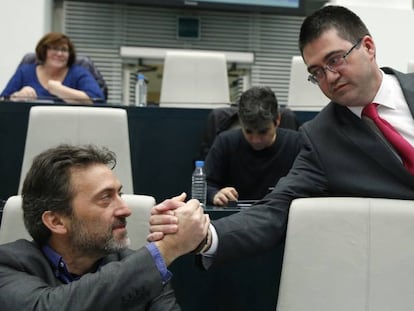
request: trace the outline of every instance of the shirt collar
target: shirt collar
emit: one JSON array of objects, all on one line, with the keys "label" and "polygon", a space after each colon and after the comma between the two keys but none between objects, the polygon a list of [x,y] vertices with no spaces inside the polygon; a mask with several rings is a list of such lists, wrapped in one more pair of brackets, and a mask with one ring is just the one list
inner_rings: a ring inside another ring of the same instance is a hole
[{"label": "shirt collar", "polygon": [[[398,81],[395,76],[390,74],[386,74],[381,70],[382,75],[382,79],[380,87],[373,100],[374,103],[378,103],[382,106],[384,106],[391,109],[395,109],[396,105],[395,100],[396,96],[396,92],[399,87]],[[353,113],[359,117],[362,115],[363,106],[347,106]]]},{"label": "shirt collar", "polygon": [[46,245],[42,246],[42,250],[44,254],[47,258],[51,264],[54,271],[55,277],[59,279],[61,281],[66,284],[70,283],[80,278],[80,276],[77,276],[70,273],[67,269],[66,263],[64,262],[63,257],[53,250],[50,246]]}]

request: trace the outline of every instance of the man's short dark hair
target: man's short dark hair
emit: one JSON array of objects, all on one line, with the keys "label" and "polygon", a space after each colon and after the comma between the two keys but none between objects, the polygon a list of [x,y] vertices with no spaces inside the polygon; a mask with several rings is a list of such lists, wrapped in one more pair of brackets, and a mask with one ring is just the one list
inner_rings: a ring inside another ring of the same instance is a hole
[{"label": "man's short dark hair", "polygon": [[73,198],[73,193],[70,182],[71,176],[70,169],[75,167],[84,168],[94,164],[104,164],[109,166],[112,170],[116,164],[116,155],[105,147],[99,148],[93,145],[76,146],[72,145],[63,144],[47,150],[41,153],[34,158],[32,165],[25,178],[22,191],[23,203],[24,221],[26,228],[35,241],[42,245],[47,243],[51,233],[47,227],[42,223],[42,214],[46,211],[55,211],[68,216],[72,215],[72,209],[71,202]]},{"label": "man's short dark hair", "polygon": [[361,38],[370,34],[366,26],[358,15],[346,8],[341,6],[328,5],[317,11],[305,18],[300,30],[299,41],[299,48],[302,55],[304,47],[309,43],[318,38],[327,31],[331,29],[336,29],[339,37],[354,44]]},{"label": "man's short dark hair", "polygon": [[259,129],[268,124],[275,121],[278,115],[278,102],[275,94],[269,87],[261,86],[255,86],[245,91],[241,96],[239,102],[239,109],[238,111],[241,124],[244,127],[248,127],[254,129]]}]

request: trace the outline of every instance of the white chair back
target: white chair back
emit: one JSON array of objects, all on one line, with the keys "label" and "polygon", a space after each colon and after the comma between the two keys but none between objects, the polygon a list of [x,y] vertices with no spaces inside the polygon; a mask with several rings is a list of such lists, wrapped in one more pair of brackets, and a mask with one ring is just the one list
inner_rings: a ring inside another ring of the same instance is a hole
[{"label": "white chair back", "polygon": [[413,286],[414,264],[414,201],[364,198],[310,198],[293,200],[290,209],[277,311],[306,311],[310,310],[327,311],[365,311],[414,310],[414,290]]},{"label": "white chair back", "polygon": [[214,108],[222,106],[228,106],[230,102],[226,57],[224,53],[214,52],[188,51],[167,51],[165,57],[160,98],[160,107],[175,107],[210,108]]},{"label": "white chair back", "polygon": [[127,225],[128,235],[131,239],[131,243],[130,248],[136,250],[145,245],[147,241],[146,239],[149,232],[149,220],[151,208],[155,205],[155,198],[151,196],[145,195],[138,195],[124,194],[123,198],[132,211],[131,216],[127,218]]},{"label": "white chair back", "polygon": [[309,111],[318,112],[331,101],[325,96],[317,85],[314,85],[307,80],[309,74],[301,56],[292,56],[288,95],[288,102],[287,107],[295,111]]},{"label": "white chair back", "polygon": [[407,69],[407,73],[413,73],[414,71],[414,60],[409,60],[408,62]]},{"label": "white chair back", "polygon": [[32,240],[24,225],[23,218],[22,201],[22,197],[19,195],[10,197],[6,202],[3,211],[0,228],[0,244],[4,244],[10,242],[12,242],[18,239],[23,239]]},{"label": "white chair back", "polygon": [[33,158],[41,152],[62,143],[75,144],[93,144],[106,147],[117,154],[117,163],[114,172],[123,185],[123,189],[125,193],[134,193],[133,186],[131,162],[129,139],[128,123],[126,110],[120,108],[76,106],[33,106],[30,111],[26,141],[18,193],[21,193],[23,182],[27,172],[31,166]]}]

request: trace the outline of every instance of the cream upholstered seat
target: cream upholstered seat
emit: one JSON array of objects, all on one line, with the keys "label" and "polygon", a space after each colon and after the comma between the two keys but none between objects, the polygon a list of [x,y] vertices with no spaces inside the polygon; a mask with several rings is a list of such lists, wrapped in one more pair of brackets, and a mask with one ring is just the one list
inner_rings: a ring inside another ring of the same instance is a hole
[{"label": "cream upholstered seat", "polygon": [[0,228],[0,244],[2,244],[14,241],[18,239],[23,239],[32,240],[24,225],[23,218],[22,201],[22,197],[19,195],[9,197],[4,206],[3,211]]},{"label": "cream upholstered seat", "polygon": [[[127,218],[127,229],[131,242],[130,249],[137,249],[146,244],[146,238],[149,231],[149,217],[151,208],[155,205],[155,200],[153,196],[142,195],[124,194],[123,198],[132,211],[131,216]],[[25,239],[32,240],[24,225],[23,219],[22,198],[20,195],[9,197],[4,207],[0,230],[0,244],[11,242],[21,238]]]},{"label": "cream upholstered seat", "polygon": [[120,108],[102,107],[76,106],[33,106],[30,111],[26,141],[18,193],[21,193],[24,178],[31,165],[34,156],[47,149],[62,143],[77,144],[93,144],[106,147],[117,154],[117,164],[114,170],[115,173],[123,185],[123,192],[134,194],[132,175],[127,114],[126,110]]},{"label": "cream upholstered seat", "polygon": [[414,201],[365,198],[310,198],[293,200],[290,209],[277,311],[306,311],[310,310],[327,311],[365,311],[414,310],[414,289],[413,285],[414,265]]},{"label": "cream upholstered seat", "polygon": [[414,60],[409,60],[408,62],[407,69],[407,73],[413,73],[414,71]]},{"label": "cream upholstered seat", "polygon": [[165,57],[160,98],[160,107],[176,107],[213,108],[221,106],[227,106],[230,104],[229,87],[226,58],[225,54],[217,52],[185,51],[167,51]]},{"label": "cream upholstered seat", "polygon": [[131,239],[131,243],[130,248],[135,250],[138,249],[146,244],[146,239],[149,232],[149,220],[151,209],[155,204],[155,198],[151,196],[145,195],[139,195],[123,194],[123,198],[131,209],[132,213],[127,219],[127,225],[128,235]]},{"label": "cream upholstered seat", "polygon": [[288,102],[287,107],[294,111],[319,111],[331,101],[324,95],[317,85],[314,85],[306,79],[309,74],[301,56],[292,56],[288,95]]}]

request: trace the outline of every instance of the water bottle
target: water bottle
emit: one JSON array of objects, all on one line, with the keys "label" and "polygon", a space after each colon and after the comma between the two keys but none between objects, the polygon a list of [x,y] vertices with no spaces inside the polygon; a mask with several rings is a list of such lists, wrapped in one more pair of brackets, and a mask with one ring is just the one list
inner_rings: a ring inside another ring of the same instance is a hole
[{"label": "water bottle", "polygon": [[207,187],[206,177],[204,169],[204,161],[196,161],[195,164],[195,169],[192,175],[192,181],[191,198],[199,200],[203,207],[204,208],[206,207],[206,203]]},{"label": "water bottle", "polygon": [[135,104],[136,106],[140,106],[142,107],[147,106],[147,86],[145,81],[145,77],[143,74],[139,73],[137,76],[136,84],[135,89]]}]

